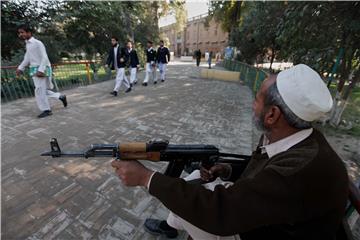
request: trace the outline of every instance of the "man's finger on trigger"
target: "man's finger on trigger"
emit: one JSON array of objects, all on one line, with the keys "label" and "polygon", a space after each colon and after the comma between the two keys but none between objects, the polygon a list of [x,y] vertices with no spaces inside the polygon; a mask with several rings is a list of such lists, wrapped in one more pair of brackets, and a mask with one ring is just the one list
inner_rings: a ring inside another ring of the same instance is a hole
[{"label": "man's finger on trigger", "polygon": [[114,159],[111,163],[111,166],[115,168],[119,168],[120,166],[120,162],[115,160]]}]

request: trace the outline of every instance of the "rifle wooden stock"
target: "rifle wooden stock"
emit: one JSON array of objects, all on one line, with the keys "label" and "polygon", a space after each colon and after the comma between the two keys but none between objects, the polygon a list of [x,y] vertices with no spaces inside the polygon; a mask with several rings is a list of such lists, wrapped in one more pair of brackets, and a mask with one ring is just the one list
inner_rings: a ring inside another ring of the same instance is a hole
[{"label": "rifle wooden stock", "polygon": [[132,142],[128,143],[124,143],[119,145],[120,158],[123,160],[143,160],[156,161],[160,161],[160,153],[159,151],[155,151],[147,152],[148,146],[147,148],[147,143],[143,142]]}]

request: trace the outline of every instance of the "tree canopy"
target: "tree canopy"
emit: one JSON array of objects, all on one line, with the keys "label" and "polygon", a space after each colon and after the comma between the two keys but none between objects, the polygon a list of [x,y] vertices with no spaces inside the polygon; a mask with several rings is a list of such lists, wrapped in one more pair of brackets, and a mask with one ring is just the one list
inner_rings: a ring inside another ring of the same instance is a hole
[{"label": "tree canopy", "polygon": [[[347,99],[350,93],[360,78],[360,2],[356,1],[336,2],[323,2],[311,1],[295,2],[289,1],[267,2],[258,2],[212,1],[209,10],[209,16],[222,23],[223,28],[229,32],[229,44],[241,51],[237,59],[251,64],[269,61],[271,71],[271,64],[274,60],[279,61],[289,61],[295,64],[302,63],[306,64],[328,77],[329,81],[336,75],[337,83],[337,96],[341,96],[343,100]],[[333,115],[341,115],[343,108],[335,110]],[[350,83],[344,92],[343,88],[346,82]],[[335,121],[337,125],[340,118],[335,116]]]},{"label": "tree canopy", "polygon": [[[229,38],[230,44],[237,47],[241,51],[240,59],[249,63],[253,63],[256,61],[262,61],[267,54],[272,59],[276,58],[279,61],[291,61],[295,64],[300,63],[308,64],[320,72],[330,72],[339,53],[343,49],[341,67],[337,69],[337,73],[346,77],[353,71],[358,71],[359,66],[360,48],[360,2],[293,2],[289,1],[279,2],[243,2],[239,11],[241,16],[234,18],[234,11],[235,5],[230,1],[223,3],[222,1],[213,3],[209,13],[226,26],[230,34]],[[223,12],[222,18],[216,17],[219,12]],[[224,10],[228,7],[228,11]]]},{"label": "tree canopy", "polygon": [[[24,53],[23,43],[17,36],[17,27],[26,23],[33,27],[36,27],[36,34],[47,39],[44,41],[48,43],[48,54],[51,59],[57,59],[52,48],[54,46],[58,46],[58,41],[63,40],[60,33],[56,32],[56,24],[53,20],[53,18],[56,14],[55,12],[58,6],[58,1],[51,0],[44,4],[40,2],[26,1],[1,1],[1,23],[2,27],[1,34],[1,49],[2,60],[9,61],[13,58]],[[51,36],[51,40],[47,38]],[[61,46],[60,42],[59,46]]]},{"label": "tree canopy", "polygon": [[57,62],[63,57],[85,53],[87,58],[91,58],[96,54],[106,54],[110,45],[111,36],[116,36],[122,46],[128,40],[136,41],[138,47],[145,46],[148,39],[158,42],[159,38],[158,18],[170,12],[175,12],[178,18],[183,21],[184,17],[183,12],[183,1],[125,1],[121,2],[113,1],[52,1],[1,1],[2,27],[1,45],[2,49],[2,60],[9,62],[18,62],[24,51],[23,42],[17,38],[17,28],[20,24],[27,23],[36,28],[34,35],[43,41],[47,48],[48,54],[51,62]]}]

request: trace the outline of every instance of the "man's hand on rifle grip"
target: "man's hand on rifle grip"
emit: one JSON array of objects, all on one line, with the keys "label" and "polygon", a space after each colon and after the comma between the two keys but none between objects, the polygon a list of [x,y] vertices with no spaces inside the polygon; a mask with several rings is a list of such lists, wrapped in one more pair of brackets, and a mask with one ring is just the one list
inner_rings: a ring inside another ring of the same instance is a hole
[{"label": "man's hand on rifle grip", "polygon": [[231,167],[229,164],[223,163],[219,163],[213,166],[208,170],[205,168],[201,166],[200,171],[200,173],[202,180],[207,181],[212,181],[216,179],[217,177],[224,178],[228,178],[231,172]]},{"label": "man's hand on rifle grip", "polygon": [[124,185],[129,186],[147,186],[151,176],[154,172],[150,170],[143,166],[140,162],[136,161],[122,161],[114,160],[111,162],[111,166],[116,169],[115,170],[116,173],[121,180]]}]

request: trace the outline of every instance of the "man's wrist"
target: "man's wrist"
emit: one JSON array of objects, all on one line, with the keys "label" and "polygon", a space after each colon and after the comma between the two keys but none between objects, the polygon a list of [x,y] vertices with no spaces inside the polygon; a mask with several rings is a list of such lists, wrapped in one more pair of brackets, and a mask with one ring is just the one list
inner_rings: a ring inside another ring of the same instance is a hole
[{"label": "man's wrist", "polygon": [[153,176],[156,173],[153,171],[150,170],[146,171],[146,175],[145,173],[144,180],[142,186],[147,187],[149,190],[151,180]]}]

